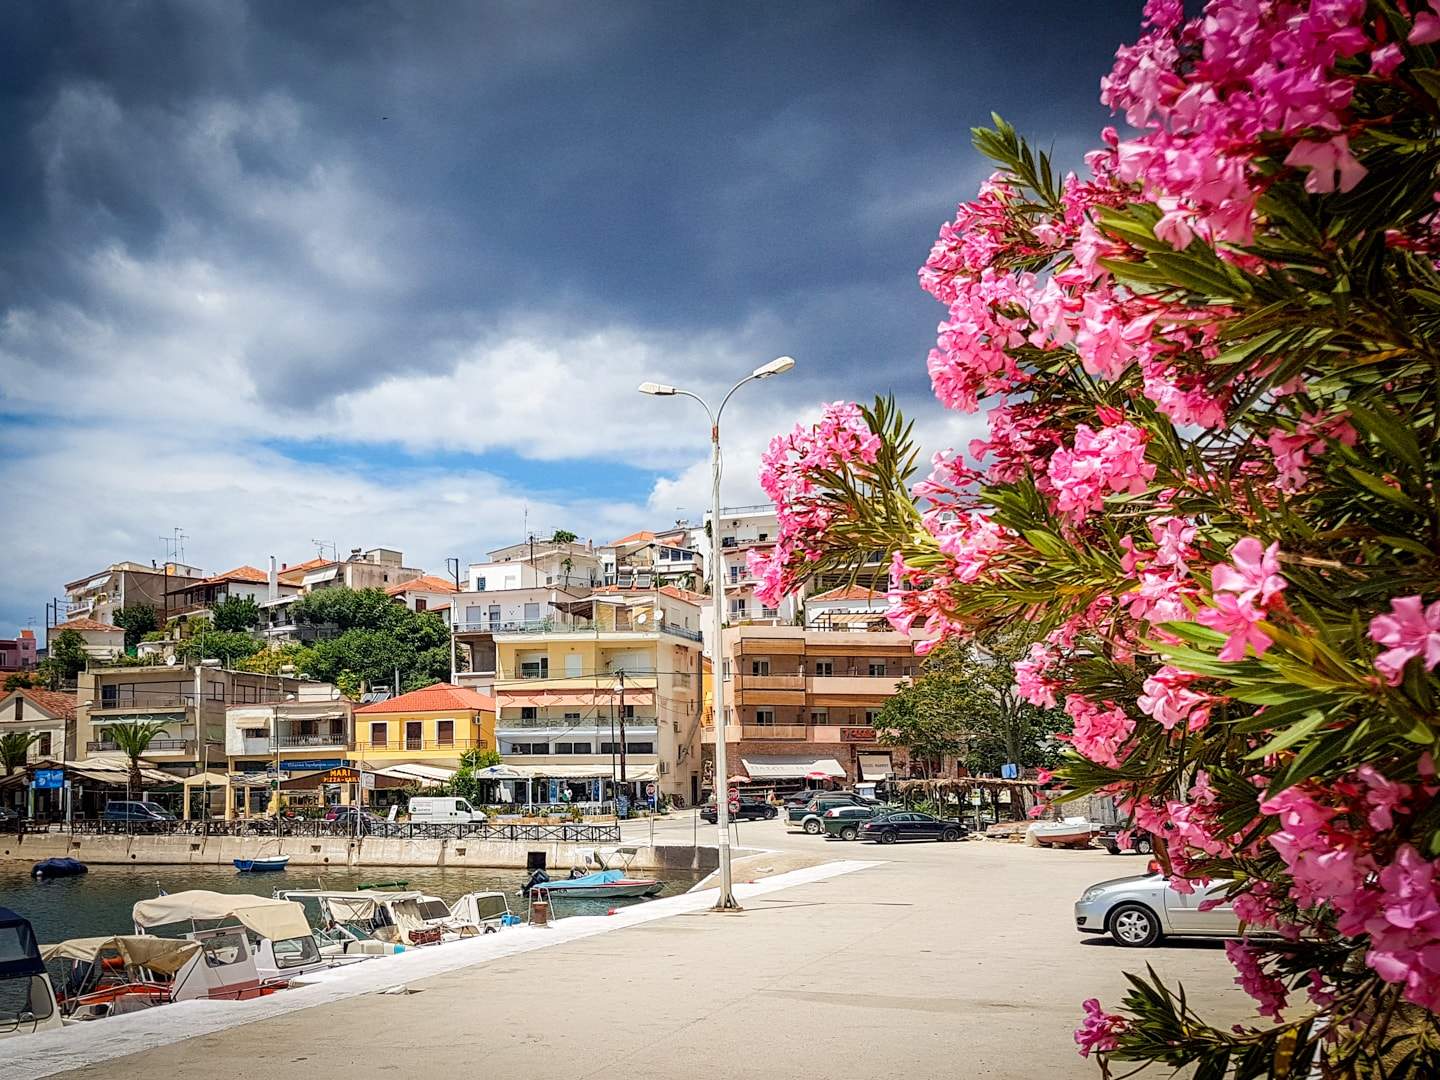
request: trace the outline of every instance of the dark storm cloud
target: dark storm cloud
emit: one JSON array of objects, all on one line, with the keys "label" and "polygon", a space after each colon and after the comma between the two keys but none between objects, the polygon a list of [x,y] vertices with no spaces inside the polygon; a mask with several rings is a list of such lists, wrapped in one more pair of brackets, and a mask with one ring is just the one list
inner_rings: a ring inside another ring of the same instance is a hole
[{"label": "dark storm cloud", "polygon": [[[813,360],[785,392],[863,393],[876,384],[917,386],[938,307],[915,288],[913,276],[938,224],[984,175],[967,133],[995,109],[1073,162],[1105,119],[1095,92],[1116,43],[1135,35],[1138,3],[768,4],[46,3],[11,6],[9,32],[0,48],[0,135],[12,150],[0,175],[1,301],[7,307],[69,303],[93,316],[94,282],[84,263],[109,244],[136,258],[187,252],[260,280],[288,283],[344,326],[343,333],[303,334],[287,321],[247,341],[245,359],[260,395],[275,407],[306,410],[336,390],[398,370],[438,370],[453,362],[452,343],[482,337],[514,314],[544,313],[573,325],[619,321],[646,329],[724,333],[756,353],[782,348]],[[331,203],[336,184],[356,203],[310,233],[305,223]],[[286,215],[295,191],[310,192],[317,206]],[[124,329],[138,316],[113,309],[99,314]]]}]

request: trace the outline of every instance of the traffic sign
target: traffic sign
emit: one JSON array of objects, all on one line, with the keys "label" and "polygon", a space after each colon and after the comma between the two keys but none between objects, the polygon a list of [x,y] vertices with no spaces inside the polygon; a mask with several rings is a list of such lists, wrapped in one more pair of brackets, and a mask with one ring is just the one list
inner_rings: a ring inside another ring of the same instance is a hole
[{"label": "traffic sign", "polygon": [[651,782],[646,785],[646,795],[653,798],[657,793],[657,787],[655,783]]}]

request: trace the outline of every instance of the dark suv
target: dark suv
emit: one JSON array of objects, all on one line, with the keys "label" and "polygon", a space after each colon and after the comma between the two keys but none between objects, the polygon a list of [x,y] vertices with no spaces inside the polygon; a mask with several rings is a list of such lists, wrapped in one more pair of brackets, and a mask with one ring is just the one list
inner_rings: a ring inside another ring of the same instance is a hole
[{"label": "dark suv", "polygon": [[[779,810],[762,800],[742,797],[738,801],[738,809],[733,810],[729,817],[733,820],[768,820],[776,818]],[[718,815],[716,806],[712,801],[700,809],[701,820],[716,824]]]},{"label": "dark suv", "polygon": [[106,826],[132,831],[160,831],[177,820],[176,816],[158,804],[147,801],[110,801],[104,808],[101,819]]}]

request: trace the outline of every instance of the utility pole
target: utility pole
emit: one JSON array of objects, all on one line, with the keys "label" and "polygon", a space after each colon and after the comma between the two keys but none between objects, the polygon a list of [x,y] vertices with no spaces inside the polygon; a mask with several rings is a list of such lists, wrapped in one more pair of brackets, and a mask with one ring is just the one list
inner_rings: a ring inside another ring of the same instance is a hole
[{"label": "utility pole", "polygon": [[623,667],[619,673],[619,777],[622,784],[627,783],[626,739],[625,724],[625,673]]}]

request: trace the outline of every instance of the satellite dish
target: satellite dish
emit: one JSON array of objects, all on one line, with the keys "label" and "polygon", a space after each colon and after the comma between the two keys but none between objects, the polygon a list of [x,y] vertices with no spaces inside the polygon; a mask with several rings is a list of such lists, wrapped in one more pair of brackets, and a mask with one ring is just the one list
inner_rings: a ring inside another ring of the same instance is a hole
[{"label": "satellite dish", "polygon": [[177,659],[175,655],[172,654],[166,657],[166,665],[172,667],[177,664]]},{"label": "satellite dish", "polygon": [[648,618],[648,613],[642,612],[636,615],[636,622],[642,624],[646,622]]}]

